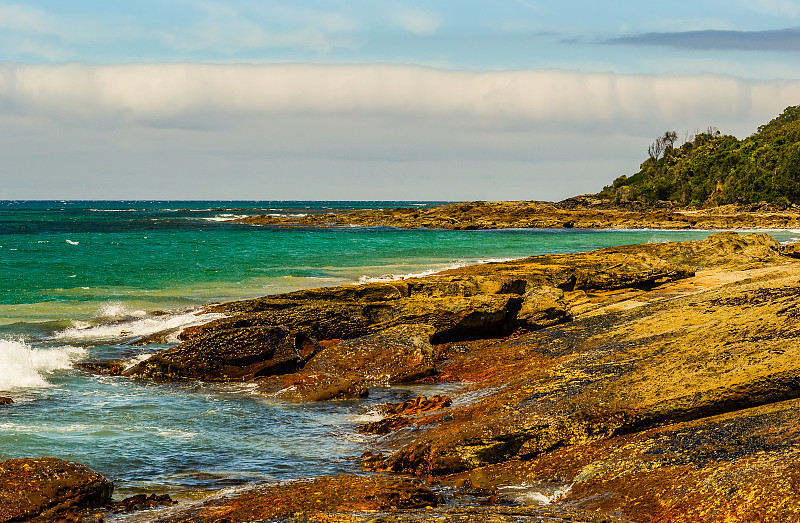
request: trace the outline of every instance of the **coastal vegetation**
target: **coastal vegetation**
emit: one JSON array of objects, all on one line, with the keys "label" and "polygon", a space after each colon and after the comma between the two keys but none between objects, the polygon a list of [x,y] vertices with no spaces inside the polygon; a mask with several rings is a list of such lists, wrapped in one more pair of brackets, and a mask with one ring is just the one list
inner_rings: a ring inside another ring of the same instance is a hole
[{"label": "coastal vegetation", "polygon": [[766,124],[759,127],[756,133],[741,140],[710,127],[705,131],[689,137],[678,147],[678,133],[670,130],[660,137],[648,148],[648,158],[640,165],[640,171],[630,176],[622,175],[598,194],[598,198],[621,204],[637,201],[649,204],[666,201],[684,206],[709,207],[731,204],[753,204],[765,202],[783,208],[800,203],[800,106],[789,106],[781,114]]}]

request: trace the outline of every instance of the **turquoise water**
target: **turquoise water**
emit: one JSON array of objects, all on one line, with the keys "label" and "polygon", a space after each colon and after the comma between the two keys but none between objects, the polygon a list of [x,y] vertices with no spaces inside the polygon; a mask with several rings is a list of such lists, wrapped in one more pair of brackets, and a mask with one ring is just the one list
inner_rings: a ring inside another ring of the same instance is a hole
[{"label": "turquoise water", "polygon": [[[149,333],[211,319],[194,315],[193,309],[206,303],[307,288],[413,274],[483,261],[516,258],[550,252],[574,252],[612,245],[704,238],[709,232],[691,231],[492,230],[484,231],[399,230],[388,228],[280,228],[232,223],[234,217],[255,214],[303,214],[340,209],[430,205],[424,202],[0,202],[0,395],[14,397],[15,405],[0,409],[0,459],[49,455],[86,463],[115,480],[119,495],[149,490],[176,492],[212,489],[254,480],[274,480],[355,470],[364,441],[354,428],[369,417],[362,401],[299,406],[281,404],[254,393],[250,386],[192,384],[169,385],[90,375],[72,367],[86,358],[139,360],[161,347],[135,347],[129,342]],[[783,242],[797,237],[797,233],[782,231],[772,233]]]}]

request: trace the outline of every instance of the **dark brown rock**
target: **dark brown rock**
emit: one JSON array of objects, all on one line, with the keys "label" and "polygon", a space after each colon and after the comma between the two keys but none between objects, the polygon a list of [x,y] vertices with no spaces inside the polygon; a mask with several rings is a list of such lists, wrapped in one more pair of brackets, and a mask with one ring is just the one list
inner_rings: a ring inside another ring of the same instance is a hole
[{"label": "dark brown rock", "polygon": [[148,496],[145,494],[138,494],[110,504],[105,508],[111,510],[115,513],[119,513],[130,512],[167,506],[172,506],[178,504],[167,494],[159,494],[153,493]]},{"label": "dark brown rock", "polygon": [[97,472],[83,465],[52,458],[40,458],[38,459],[13,459],[0,462],[0,522],[40,520],[52,520],[71,512],[84,509],[104,506],[110,501],[113,488],[113,484]]},{"label": "dark brown rock", "polygon": [[345,341],[323,349],[311,358],[301,371],[264,384],[265,390],[271,390],[277,397],[293,401],[316,401],[326,399],[343,399],[353,397],[362,397],[366,395],[366,385],[410,382],[435,374],[434,350],[430,340],[435,330],[432,326],[423,324],[412,325],[399,325],[376,333]]},{"label": "dark brown rock", "polygon": [[8,397],[4,397],[0,396],[0,405],[10,405],[14,403],[13,399]]},{"label": "dark brown rock", "polygon": [[81,362],[74,365],[76,368],[96,374],[115,376],[121,376],[124,372],[126,367],[123,363],[112,361],[96,361],[94,362]]},{"label": "dark brown rock", "polygon": [[359,432],[375,434],[386,434],[410,424],[409,416],[413,416],[418,414],[431,412],[451,405],[452,401],[448,396],[434,395],[428,398],[421,396],[407,400],[401,403],[384,405],[382,409],[386,417],[376,422],[371,422],[359,427]]},{"label": "dark brown rock", "polygon": [[790,243],[792,244],[785,245],[783,249],[783,254],[790,257],[795,258],[800,258],[800,243]]},{"label": "dark brown rock", "polygon": [[326,520],[335,521],[335,513],[349,514],[383,510],[434,507],[440,503],[437,495],[417,479],[379,475],[363,476],[335,476],[283,483],[279,485],[259,486],[230,495],[219,496],[206,500],[198,506],[188,507],[156,520],[163,523],[197,521],[226,521],[233,523],[261,520],[278,520],[301,513],[308,515],[327,515]]},{"label": "dark brown rock", "polygon": [[160,352],[125,372],[124,376],[168,380],[233,380],[238,381],[251,380],[261,377],[292,372],[300,368],[320,347],[314,339],[280,326],[253,326],[240,328],[208,329],[194,336],[180,345]]}]

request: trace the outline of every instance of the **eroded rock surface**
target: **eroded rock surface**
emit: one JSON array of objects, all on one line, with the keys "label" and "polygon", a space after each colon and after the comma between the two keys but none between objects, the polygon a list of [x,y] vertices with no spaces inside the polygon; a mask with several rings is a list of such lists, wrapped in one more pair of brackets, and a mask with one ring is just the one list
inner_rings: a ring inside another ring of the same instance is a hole
[{"label": "eroded rock surface", "polygon": [[52,458],[39,458],[37,459],[13,459],[0,462],[0,522],[31,521],[52,521],[72,511],[105,506],[111,499],[113,485],[108,479],[84,465]]},{"label": "eroded rock surface", "polygon": [[[414,382],[450,384],[449,398],[420,398],[387,408],[385,419],[363,427],[365,432],[379,435],[365,457],[367,469],[444,481],[450,489],[388,475],[346,476],[256,488],[182,508],[163,521],[365,521],[375,516],[393,521],[582,521],[695,522],[794,521],[800,517],[800,423],[795,415],[800,401],[800,262],[769,236],[721,233],[702,241],[619,247],[577,254],[551,255],[453,270],[429,277],[382,283],[309,290],[209,307],[229,317],[184,332],[183,343],[139,367],[164,370],[138,375],[168,380],[177,362],[188,362],[182,373],[205,379],[258,379],[264,392],[295,401],[361,397],[375,384]],[[275,341],[251,344],[250,332],[281,332]],[[284,370],[258,366],[277,360],[294,362]],[[396,512],[406,499],[408,511]]]},{"label": "eroded rock surface", "polygon": [[251,488],[233,496],[222,496],[178,510],[166,517],[156,520],[161,523],[197,521],[226,521],[233,523],[264,520],[276,520],[305,513],[310,514],[360,513],[380,510],[434,507],[439,504],[439,497],[418,479],[378,475],[364,476],[331,476]]}]

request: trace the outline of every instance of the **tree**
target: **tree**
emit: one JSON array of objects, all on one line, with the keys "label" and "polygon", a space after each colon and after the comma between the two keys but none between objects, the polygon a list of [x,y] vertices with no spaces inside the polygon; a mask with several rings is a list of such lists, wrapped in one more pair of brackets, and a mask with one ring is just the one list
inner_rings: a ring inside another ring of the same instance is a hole
[{"label": "tree", "polygon": [[678,133],[675,131],[666,131],[663,136],[658,137],[653,144],[650,145],[648,149],[648,155],[652,160],[656,161],[667,151],[672,149],[678,138]]}]

